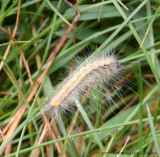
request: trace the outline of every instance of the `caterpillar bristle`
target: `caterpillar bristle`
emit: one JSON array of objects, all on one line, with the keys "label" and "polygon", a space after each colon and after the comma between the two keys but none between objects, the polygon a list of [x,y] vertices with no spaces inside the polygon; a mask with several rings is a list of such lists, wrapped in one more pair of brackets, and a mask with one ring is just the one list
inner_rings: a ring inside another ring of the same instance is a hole
[{"label": "caterpillar bristle", "polygon": [[64,80],[60,86],[59,85],[58,91],[54,96],[47,100],[46,104],[44,105],[43,109],[48,118],[53,116],[56,117],[61,112],[68,110],[72,109],[71,108],[74,104],[74,100],[78,99],[78,98],[81,94],[85,92],[86,89],[99,83],[108,82],[118,75],[121,67],[118,61],[116,56],[112,54],[106,54],[102,54],[94,57],[88,60],[83,64],[79,65],[76,70],[75,70]]}]

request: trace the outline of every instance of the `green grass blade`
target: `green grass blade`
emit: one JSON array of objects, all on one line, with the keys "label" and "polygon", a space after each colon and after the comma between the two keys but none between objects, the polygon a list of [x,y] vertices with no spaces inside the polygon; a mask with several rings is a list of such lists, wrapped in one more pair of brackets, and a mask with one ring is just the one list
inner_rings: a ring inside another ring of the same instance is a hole
[{"label": "green grass blade", "polygon": [[153,122],[152,116],[149,109],[148,105],[146,103],[147,109],[149,122],[151,129],[152,135],[154,140],[158,155],[160,156],[160,147],[159,138],[157,136],[156,129]]},{"label": "green grass blade", "polygon": [[[78,108],[80,111],[82,115],[82,116],[84,119],[86,123],[90,129],[90,130],[94,129],[92,124],[87,115],[87,114],[82,107],[82,106],[78,100],[76,100],[75,103]],[[95,140],[99,146],[102,152],[106,151],[105,150],[105,149],[98,136],[98,134],[94,133],[93,135],[95,139]]]}]

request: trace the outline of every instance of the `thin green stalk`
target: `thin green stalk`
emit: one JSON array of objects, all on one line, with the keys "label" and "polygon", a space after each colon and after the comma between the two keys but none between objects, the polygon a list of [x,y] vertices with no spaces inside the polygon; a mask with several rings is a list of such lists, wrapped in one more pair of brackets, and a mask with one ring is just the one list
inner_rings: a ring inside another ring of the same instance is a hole
[{"label": "thin green stalk", "polygon": [[138,147],[140,148],[140,156],[143,156],[143,146],[142,148],[143,142],[143,125],[142,121],[143,117],[143,102],[142,104],[143,100],[143,87],[142,76],[143,78],[141,70],[141,66],[139,64],[139,69],[138,80],[139,94],[139,105],[140,103],[139,108],[139,120],[138,133],[139,143]]},{"label": "thin green stalk", "polygon": [[[78,100],[76,100],[75,103],[82,115],[82,116],[90,129],[90,130],[94,129],[92,124],[87,115],[87,114],[82,107],[82,106]],[[103,145],[98,136],[98,134],[94,133],[93,135],[95,139],[95,140],[99,146],[102,152],[106,151],[105,150],[104,146]]]},{"label": "thin green stalk", "polygon": [[157,151],[159,157],[160,155],[160,145],[159,140],[157,136],[156,129],[154,125],[154,124],[151,113],[150,112],[148,105],[146,105],[147,107],[148,116],[151,129],[152,134],[155,144]]}]

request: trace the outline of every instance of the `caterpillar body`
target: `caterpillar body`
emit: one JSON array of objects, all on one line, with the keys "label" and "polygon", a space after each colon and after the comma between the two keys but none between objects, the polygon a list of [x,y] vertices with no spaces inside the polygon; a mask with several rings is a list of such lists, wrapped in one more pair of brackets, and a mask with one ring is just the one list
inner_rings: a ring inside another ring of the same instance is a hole
[{"label": "caterpillar body", "polygon": [[47,102],[44,106],[44,108],[46,115],[50,117],[53,116],[57,116],[60,111],[69,110],[74,103],[74,100],[78,98],[81,94],[85,92],[86,89],[99,83],[107,82],[116,77],[120,70],[120,64],[119,64],[116,56],[112,54],[112,55],[103,53],[102,55],[93,57],[83,64],[79,65],[76,70],[69,75],[63,82],[59,87],[58,91],[54,96],[47,100]]}]

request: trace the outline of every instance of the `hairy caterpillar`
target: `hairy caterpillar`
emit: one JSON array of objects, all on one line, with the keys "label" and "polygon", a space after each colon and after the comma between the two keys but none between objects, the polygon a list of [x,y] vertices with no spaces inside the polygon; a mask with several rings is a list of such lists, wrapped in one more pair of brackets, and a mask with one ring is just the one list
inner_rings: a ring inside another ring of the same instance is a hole
[{"label": "hairy caterpillar", "polygon": [[60,111],[69,110],[74,103],[74,100],[78,98],[81,94],[85,92],[86,89],[97,84],[98,83],[109,82],[111,79],[116,77],[120,70],[120,64],[119,64],[116,56],[112,54],[107,54],[103,53],[103,54],[94,57],[83,64],[78,66],[77,69],[68,76],[59,87],[59,89],[57,93],[47,101],[43,108],[47,116],[51,117],[52,116],[56,116]]}]

